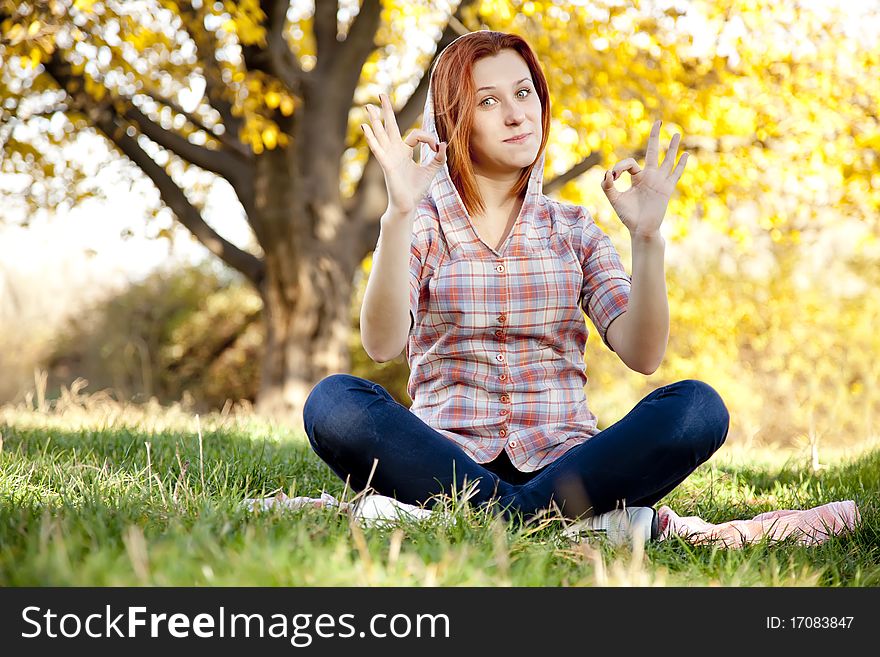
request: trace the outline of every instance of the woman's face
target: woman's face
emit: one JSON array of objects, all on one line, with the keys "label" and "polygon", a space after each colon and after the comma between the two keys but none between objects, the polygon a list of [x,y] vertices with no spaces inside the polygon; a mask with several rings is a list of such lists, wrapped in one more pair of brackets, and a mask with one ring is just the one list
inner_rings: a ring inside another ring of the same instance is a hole
[{"label": "woman's face", "polygon": [[[536,160],[542,139],[542,107],[525,60],[513,49],[504,49],[498,55],[481,58],[474,65],[473,74],[476,90],[474,120],[471,144],[471,154],[476,172],[485,175],[511,174],[531,165]],[[505,140],[526,133],[527,137],[520,142],[510,142]]]}]

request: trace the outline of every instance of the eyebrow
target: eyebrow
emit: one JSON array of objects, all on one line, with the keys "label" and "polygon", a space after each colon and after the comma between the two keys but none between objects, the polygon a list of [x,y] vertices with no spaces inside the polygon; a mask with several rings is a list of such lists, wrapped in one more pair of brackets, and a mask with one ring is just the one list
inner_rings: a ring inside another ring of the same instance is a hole
[{"label": "eyebrow", "polygon": [[[487,86],[477,89],[477,92],[478,91],[494,89],[496,87],[492,86]],[[530,78],[526,77],[514,83],[513,87],[514,86],[521,83],[522,82],[526,81],[530,81]]]}]

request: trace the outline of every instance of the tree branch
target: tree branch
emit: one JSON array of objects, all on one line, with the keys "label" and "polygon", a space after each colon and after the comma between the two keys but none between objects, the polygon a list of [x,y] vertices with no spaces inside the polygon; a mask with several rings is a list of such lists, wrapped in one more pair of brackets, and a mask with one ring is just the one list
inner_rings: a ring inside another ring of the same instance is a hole
[{"label": "tree branch", "polygon": [[259,288],[264,274],[264,263],[254,255],[241,249],[222,237],[204,221],[200,213],[186,197],[184,193],[163,168],[154,161],[137,143],[134,138],[127,135],[118,115],[114,118],[109,116],[97,124],[98,128],[135,164],[149,177],[156,186],[164,203],[174,212],[177,218],[210,252],[241,273]]},{"label": "tree branch", "polygon": [[594,166],[600,163],[601,158],[599,154],[594,152],[575,165],[565,173],[558,176],[549,182],[543,185],[543,193],[549,194],[560,188],[568,182],[578,177]]},{"label": "tree branch", "polygon": [[271,19],[271,28],[268,34],[268,45],[274,73],[287,87],[292,94],[301,95],[302,91],[302,82],[309,74],[303,70],[290,48],[285,38],[286,16],[290,5],[289,0],[274,0],[274,6],[266,13]]},{"label": "tree branch", "polygon": [[[247,277],[258,288],[264,273],[264,264],[255,256],[239,248],[222,237],[204,221],[199,210],[192,205],[183,192],[166,171],[147,154],[127,132],[128,127],[116,107],[117,101],[107,95],[103,101],[97,101],[83,91],[82,79],[72,73],[70,65],[61,58],[57,49],[45,64],[46,74],[53,78],[67,94],[72,110],[83,112],[93,124],[154,182],[163,201],[175,214],[177,218],[210,252]],[[156,126],[135,108],[126,106],[126,115],[133,109],[151,124]],[[187,144],[194,146],[179,136],[173,135]]]},{"label": "tree branch", "polygon": [[[203,147],[193,143],[175,132],[163,128],[153,121],[131,102],[131,98],[125,98],[122,115],[138,127],[140,131],[160,146],[169,150],[188,162],[225,178],[239,194],[250,188],[247,168],[241,166],[241,161],[224,147],[214,150]],[[70,65],[62,59],[57,49],[45,65],[47,73],[65,90],[69,90],[72,84],[81,90],[84,85],[83,75],[74,74]],[[81,100],[85,99],[85,95],[79,94]]]},{"label": "tree branch", "polygon": [[[316,65],[303,88],[304,111],[299,117],[299,122],[294,134],[295,159],[309,163],[307,175],[314,203],[335,204],[339,199],[339,180],[342,158],[345,151],[352,102],[366,59],[375,48],[374,37],[379,25],[381,9],[379,0],[364,0],[345,41],[340,43],[336,39],[336,2],[316,2],[315,25],[315,37],[319,44],[320,54]],[[318,158],[313,157],[319,149],[322,156]]]},{"label": "tree branch", "polygon": [[419,82],[415,91],[407,101],[402,109],[397,113],[398,125],[403,126],[412,126],[421,120],[430,81],[430,72],[438,55],[458,37],[470,32],[460,21],[465,10],[474,4],[475,0],[462,0],[458,6],[455,13],[451,16],[435,50],[435,55]]},{"label": "tree branch", "polygon": [[[216,57],[216,39],[204,29],[203,10],[195,10],[190,2],[182,2],[178,7],[182,25],[196,45],[196,53],[206,85],[206,91],[210,104],[220,115],[229,139],[238,142],[239,146],[236,150],[244,155],[249,164],[254,161],[254,154],[246,145],[240,142],[239,136],[244,126],[244,119],[233,114],[233,104],[228,98],[228,91],[223,76],[223,69]],[[249,221],[259,235],[256,217],[253,212],[254,204],[254,193],[252,175],[242,181],[238,187],[230,180],[240,201],[248,214]]]},{"label": "tree branch", "polygon": [[132,104],[129,98],[126,104],[126,108],[122,116],[138,126],[141,132],[159,145],[173,152],[183,159],[201,168],[223,176],[234,186],[245,169],[240,166],[240,162],[225,149],[212,150],[192,143],[175,132],[164,129],[149,118],[138,108]]},{"label": "tree branch", "polygon": [[191,113],[186,111],[178,104],[174,101],[161,96],[157,93],[147,90],[142,90],[138,92],[149,97],[158,104],[167,106],[174,112],[183,116],[191,123],[214,139],[220,142],[229,149],[240,155],[245,159],[249,159],[249,153],[242,143],[238,140],[229,136],[225,131],[226,125],[222,134],[215,133],[213,129],[206,126],[202,120]]},{"label": "tree branch", "polygon": [[375,36],[380,23],[381,11],[381,4],[379,0],[363,0],[358,14],[351,25],[345,41],[341,43],[337,41],[336,2],[329,1],[316,3],[314,27],[316,41],[318,45],[317,67],[323,88],[329,86],[338,91],[337,97],[351,99],[361,75],[364,64],[375,48]]},{"label": "tree branch", "polygon": [[290,0],[260,0],[260,6],[266,17],[264,25],[267,33],[267,48],[262,48],[255,45],[242,46],[242,52],[246,67],[250,70],[260,70],[276,77],[285,85],[290,93],[300,96],[303,79],[309,75],[300,66],[285,39],[286,16],[290,5]]},{"label": "tree branch", "polygon": [[[338,46],[337,36],[338,26],[337,18],[338,8],[338,0],[325,0],[321,2],[316,2],[313,17],[313,31],[316,44],[316,54],[318,65],[322,69],[329,66],[336,54]],[[364,11],[364,5],[375,3],[375,0],[365,0],[360,10]]]},{"label": "tree branch", "polygon": [[[216,52],[212,37],[204,28],[201,13],[193,8],[191,2],[182,2],[179,11],[182,25],[196,45],[197,58],[202,68],[202,72],[206,83],[206,92],[211,105],[217,110],[221,117],[227,134],[232,139],[237,140],[243,126],[243,121],[232,113],[232,104],[227,98],[225,93],[226,87],[223,79],[221,66],[216,57]],[[242,145],[249,158],[252,157],[251,153]]]}]

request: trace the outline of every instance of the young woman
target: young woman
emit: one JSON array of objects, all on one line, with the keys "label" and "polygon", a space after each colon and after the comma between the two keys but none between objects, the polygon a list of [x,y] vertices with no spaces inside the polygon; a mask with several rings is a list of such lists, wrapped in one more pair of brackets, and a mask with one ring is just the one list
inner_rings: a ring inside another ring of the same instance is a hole
[{"label": "young woman", "polygon": [[[304,424],[314,451],[358,492],[368,484],[379,493],[413,505],[476,483],[471,501],[511,517],[529,517],[555,504],[567,518],[589,517],[590,528],[601,529],[624,520],[651,524],[657,516],[650,508],[721,447],[728,432],[729,414],[718,393],[705,383],[691,379],[660,387],[641,400],[626,416],[601,432],[587,404],[584,353],[588,331],[581,308],[587,313],[605,343],[629,368],[649,375],[659,366],[666,348],[669,324],[664,272],[664,242],[659,230],[670,197],[685,167],[686,152],[673,170],[680,135],[673,136],[663,163],[658,165],[660,121],[651,129],[644,170],[632,158],[619,162],[606,174],[601,186],[632,237],[632,277],[628,276],[613,245],[584,208],[556,201],[542,194],[544,155],[550,122],[549,87],[533,52],[520,36],[480,30],[458,38],[443,51],[432,71],[422,124],[402,140],[388,96],[381,95],[381,110],[368,105],[369,123],[362,126],[372,152],[383,168],[389,198],[361,311],[362,341],[369,356],[382,363],[406,350],[412,408],[406,409],[378,384],[346,374],[331,374],[313,389],[304,407]],[[632,175],[632,187],[621,194],[613,181],[624,171]],[[421,143],[421,165],[412,160],[412,148]]]}]

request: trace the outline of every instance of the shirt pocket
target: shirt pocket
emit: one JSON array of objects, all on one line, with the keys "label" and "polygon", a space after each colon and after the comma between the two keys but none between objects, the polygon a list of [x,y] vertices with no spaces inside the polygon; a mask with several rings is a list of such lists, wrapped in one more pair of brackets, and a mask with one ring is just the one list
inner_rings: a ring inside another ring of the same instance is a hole
[{"label": "shirt pocket", "polygon": [[519,331],[556,351],[558,355],[564,354],[574,334],[582,330],[584,319],[579,304],[583,281],[583,272],[580,264],[573,254],[563,247],[558,250],[547,249],[528,257],[518,258],[509,262],[510,286],[511,331]]},{"label": "shirt pocket", "polygon": [[[429,284],[431,298],[430,321],[434,327],[443,327],[445,334],[478,342],[485,337],[488,327],[494,326],[505,302],[507,281],[502,272],[497,271],[498,260],[459,258],[445,261],[435,272]],[[465,351],[474,348],[475,344],[460,344]]]}]

